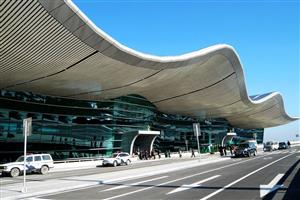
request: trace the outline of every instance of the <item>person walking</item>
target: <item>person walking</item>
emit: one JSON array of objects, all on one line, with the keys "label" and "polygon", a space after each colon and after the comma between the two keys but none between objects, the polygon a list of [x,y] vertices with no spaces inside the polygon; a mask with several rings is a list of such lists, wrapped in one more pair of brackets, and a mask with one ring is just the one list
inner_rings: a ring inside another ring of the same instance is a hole
[{"label": "person walking", "polygon": [[195,155],[194,149],[192,149],[191,151],[192,155],[191,153],[191,158],[196,156]]},{"label": "person walking", "polygon": [[153,157],[154,161],[156,157],[155,158],[155,153],[153,149],[151,152],[151,160]]},{"label": "person walking", "polygon": [[227,156],[226,146],[223,146],[224,156]]},{"label": "person walking", "polygon": [[158,159],[162,158],[161,157],[160,152],[160,150],[157,150]]},{"label": "person walking", "polygon": [[220,153],[220,156],[223,156],[223,149],[221,145],[220,146],[219,144],[218,149]]},{"label": "person walking", "polygon": [[178,150],[179,158],[183,157],[182,156],[182,154],[180,149]]},{"label": "person walking", "polygon": [[232,157],[233,155],[233,145],[230,145],[230,153]]}]

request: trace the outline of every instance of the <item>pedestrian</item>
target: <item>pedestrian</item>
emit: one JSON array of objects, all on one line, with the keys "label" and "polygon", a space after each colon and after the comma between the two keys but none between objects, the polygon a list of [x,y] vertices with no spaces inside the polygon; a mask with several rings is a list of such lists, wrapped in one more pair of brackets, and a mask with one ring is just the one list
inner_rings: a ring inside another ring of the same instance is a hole
[{"label": "pedestrian", "polygon": [[218,149],[220,153],[220,156],[223,156],[223,149],[221,145],[220,146],[219,144]]},{"label": "pedestrian", "polygon": [[183,157],[182,156],[182,154],[180,149],[178,150],[179,158]]},{"label": "pedestrian", "polygon": [[194,149],[191,149],[191,154],[192,152],[191,157],[191,158],[196,156],[195,155]]},{"label": "pedestrian", "polygon": [[290,148],[291,144],[290,141],[287,141],[288,148]]},{"label": "pedestrian", "polygon": [[162,158],[161,157],[160,152],[160,150],[157,150],[158,159]]},{"label": "pedestrian", "polygon": [[151,159],[152,157],[155,161],[155,153],[153,149],[151,152]]},{"label": "pedestrian", "polygon": [[230,145],[230,153],[232,157],[233,154],[233,145]]},{"label": "pedestrian", "polygon": [[224,156],[227,156],[226,146],[223,146]]}]

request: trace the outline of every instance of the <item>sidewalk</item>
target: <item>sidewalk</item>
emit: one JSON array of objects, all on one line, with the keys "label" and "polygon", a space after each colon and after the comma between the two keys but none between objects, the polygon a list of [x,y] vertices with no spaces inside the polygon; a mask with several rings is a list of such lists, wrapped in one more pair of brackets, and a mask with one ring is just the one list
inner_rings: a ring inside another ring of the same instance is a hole
[{"label": "sidewalk", "polygon": [[[97,167],[102,165],[102,160],[98,160],[96,161],[92,161],[76,162],[64,163],[60,163],[54,164],[54,168],[52,170],[51,168],[51,172],[55,172],[68,171],[84,169],[93,168]],[[139,163],[150,162],[154,162],[158,161],[174,159],[177,160],[187,158],[191,158],[191,153],[187,152],[188,153],[182,153],[182,158],[179,157],[178,153],[173,153],[171,154],[171,158],[165,158],[165,156],[163,154],[159,160],[157,156],[156,155],[156,159],[143,160],[139,160],[138,157],[135,157],[131,159],[132,164]],[[219,153],[213,154],[206,153],[200,155],[200,158],[206,159],[209,157],[215,158],[216,157],[220,157]],[[196,158],[199,158],[199,156],[197,152],[195,152]]]},{"label": "sidewalk", "polygon": [[[96,186],[105,183],[115,183],[121,181],[139,178],[156,175],[160,174],[198,166],[202,165],[224,161],[230,159],[229,157],[221,157],[217,154],[211,155],[201,155],[201,162],[198,158],[187,161],[165,164],[126,170],[110,172],[105,173],[82,176],[52,179],[48,180],[38,181],[32,181],[27,183],[27,193],[21,193],[22,183],[16,183],[3,186],[0,189],[0,200],[4,199],[8,200],[15,199],[22,199],[40,195],[50,194],[64,191],[71,190],[88,187]],[[161,161],[157,159],[158,160],[135,161],[136,163],[141,162],[152,162]],[[175,158],[162,158],[165,159],[180,159],[179,157],[173,156]],[[91,162],[89,168],[96,164]],[[61,168],[56,171],[63,170],[65,169],[61,166]]]}]

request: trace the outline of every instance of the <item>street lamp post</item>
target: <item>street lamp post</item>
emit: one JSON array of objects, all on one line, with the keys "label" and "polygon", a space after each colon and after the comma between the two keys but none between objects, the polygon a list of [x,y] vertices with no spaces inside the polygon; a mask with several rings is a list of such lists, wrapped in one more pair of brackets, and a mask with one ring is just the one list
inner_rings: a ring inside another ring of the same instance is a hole
[{"label": "street lamp post", "polygon": [[24,143],[24,153],[23,170],[23,186],[22,191],[23,193],[27,192],[26,181],[26,163],[27,147],[27,137],[31,135],[32,129],[32,118],[28,118],[23,120],[23,127]]},{"label": "street lamp post", "polygon": [[195,137],[196,135],[198,150],[199,156],[199,160],[201,156],[200,147],[199,140],[199,136],[201,136],[201,134],[200,123],[194,123],[193,126]]}]

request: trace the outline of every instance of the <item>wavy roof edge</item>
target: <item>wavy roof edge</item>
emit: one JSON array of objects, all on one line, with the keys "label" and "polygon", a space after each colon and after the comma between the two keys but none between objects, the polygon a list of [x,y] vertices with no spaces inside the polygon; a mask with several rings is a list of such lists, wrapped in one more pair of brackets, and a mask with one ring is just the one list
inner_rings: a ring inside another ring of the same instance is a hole
[{"label": "wavy roof edge", "polygon": [[[212,46],[196,51],[176,56],[159,56],[151,55],[139,52],[121,44],[99,28],[70,0],[60,0],[54,1],[38,0],[43,7],[56,19],[83,42],[94,49],[111,58],[127,64],[139,67],[155,69],[163,69],[183,67],[195,63],[203,62],[213,55],[220,54],[226,57],[233,67],[237,75],[239,89],[242,101],[249,106],[253,106],[262,103],[266,103],[271,100],[275,100],[279,103],[282,116],[289,121],[293,121],[299,119],[299,117],[290,117],[285,111],[282,95],[277,92],[273,92],[263,96],[263,97],[256,100],[252,100],[247,93],[243,67],[236,51],[232,46],[225,44],[220,44]],[[73,31],[71,26],[67,26],[61,19],[66,18],[67,17],[72,18],[71,21],[80,27]],[[58,8],[65,11],[63,12],[52,12]],[[79,30],[83,28],[87,34],[82,34]],[[101,43],[101,45],[95,45],[95,43]],[[64,17],[58,16],[60,15],[67,15]]]}]

